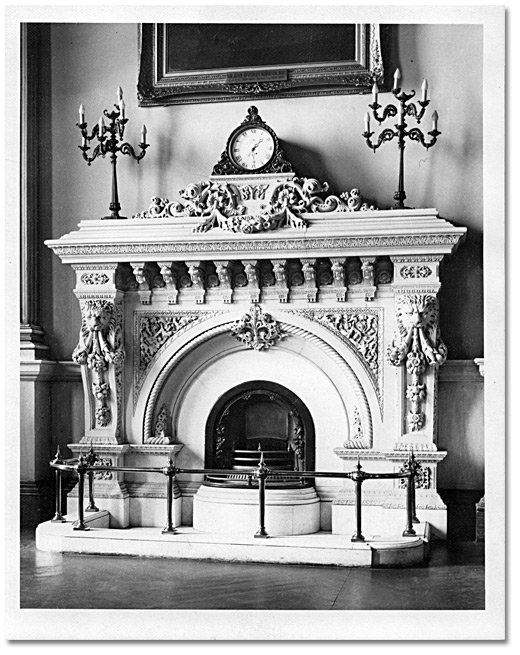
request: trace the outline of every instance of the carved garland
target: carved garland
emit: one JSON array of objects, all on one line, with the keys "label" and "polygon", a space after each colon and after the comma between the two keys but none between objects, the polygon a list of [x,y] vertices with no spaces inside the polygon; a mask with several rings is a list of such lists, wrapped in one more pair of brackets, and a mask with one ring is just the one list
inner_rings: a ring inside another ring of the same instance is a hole
[{"label": "carved garland", "polygon": [[94,413],[97,427],[106,427],[112,422],[112,413],[108,403],[111,391],[109,384],[105,377],[107,371],[110,364],[114,365],[117,385],[117,373],[121,373],[124,362],[124,352],[121,346],[121,340],[119,319],[114,302],[104,299],[90,299],[79,301],[82,313],[82,325],[80,331],[79,342],[72,354],[73,361],[91,370],[93,378],[92,387],[92,393],[98,404]]},{"label": "carved garland", "polygon": [[413,432],[421,430],[425,423],[426,418],[422,408],[427,393],[423,375],[428,365],[435,368],[443,364],[447,356],[447,349],[442,341],[438,327],[438,301],[435,296],[422,294],[402,294],[396,297],[396,310],[398,329],[390,346],[387,351],[387,359],[392,366],[400,366],[406,359],[406,368],[409,379],[406,391],[406,395],[410,407],[407,417],[408,431]]}]

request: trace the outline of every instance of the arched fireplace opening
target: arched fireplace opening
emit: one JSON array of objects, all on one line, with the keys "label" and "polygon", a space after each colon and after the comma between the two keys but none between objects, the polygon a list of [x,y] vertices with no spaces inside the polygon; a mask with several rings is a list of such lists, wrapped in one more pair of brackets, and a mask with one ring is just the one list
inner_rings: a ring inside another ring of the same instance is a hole
[{"label": "arched fireplace opening", "polygon": [[[308,408],[293,392],[279,384],[266,381],[250,381],[233,388],[223,395],[215,405],[208,418],[205,439],[205,468],[235,470],[236,474],[217,476],[207,476],[205,483],[223,486],[242,486],[251,484],[250,476],[245,472],[257,466],[262,454],[268,469],[275,471],[292,471],[315,470],[315,439],[314,424]],[[267,486],[300,487],[311,483],[297,478],[267,480]]]}]

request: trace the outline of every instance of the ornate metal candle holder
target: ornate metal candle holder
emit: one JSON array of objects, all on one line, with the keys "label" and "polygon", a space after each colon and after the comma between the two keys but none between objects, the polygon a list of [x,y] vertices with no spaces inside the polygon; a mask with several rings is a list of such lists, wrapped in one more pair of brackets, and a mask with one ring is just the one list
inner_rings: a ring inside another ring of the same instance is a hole
[{"label": "ornate metal candle holder", "polygon": [[[114,105],[115,109],[109,113],[106,109],[102,112],[110,122],[106,126],[102,117],[95,126],[89,136],[87,129],[87,124],[84,119],[84,111],[83,104],[80,108],[80,122],[76,124],[82,134],[82,145],[78,146],[89,166],[96,158],[110,154],[110,159],[112,166],[112,198],[109,207],[111,214],[101,218],[108,219],[122,219],[126,218],[119,215],[121,208],[119,201],[116,169],[117,153],[124,155],[131,155],[138,163],[145,155],[146,149],[150,146],[146,142],[146,128],[143,124],[141,135],[141,142],[139,146],[141,153],[137,155],[131,145],[123,140],[125,126],[128,120],[124,115],[124,103],[122,99],[122,90],[118,90],[119,105]],[[87,154],[90,149],[89,143],[96,138],[98,142],[92,152],[92,157]]]},{"label": "ornate metal candle holder", "polygon": [[422,100],[418,100],[419,110],[415,103],[409,102],[415,95],[414,89],[409,95],[396,85],[400,75],[397,69],[394,79],[394,87],[392,91],[399,104],[397,107],[391,103],[384,108],[382,115],[377,111],[382,107],[377,101],[378,88],[376,82],[373,87],[373,103],[368,105],[372,110],[373,116],[380,124],[390,117],[398,116],[398,121],[395,125],[395,129],[385,128],[378,137],[377,143],[373,143],[371,138],[375,133],[370,130],[370,115],[368,111],[365,118],[365,131],[362,135],[366,140],[368,146],[375,152],[383,143],[397,138],[400,156],[399,163],[399,176],[398,189],[394,195],[395,204],[394,209],[405,209],[404,201],[406,197],[404,186],[404,152],[406,139],[419,142],[427,150],[435,144],[440,133],[437,129],[438,114],[434,112],[432,116],[432,130],[427,133],[432,139],[426,142],[424,133],[417,127],[407,130],[406,116],[414,118],[419,124],[423,117],[426,109],[430,102],[427,98],[427,84],[425,79],[422,86]]}]

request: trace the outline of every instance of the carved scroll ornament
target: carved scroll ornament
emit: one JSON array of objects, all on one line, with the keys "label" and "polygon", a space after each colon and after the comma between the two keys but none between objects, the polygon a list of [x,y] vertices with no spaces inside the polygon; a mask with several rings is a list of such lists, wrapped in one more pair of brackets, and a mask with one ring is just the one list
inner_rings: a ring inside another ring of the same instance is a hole
[{"label": "carved scroll ornament", "polygon": [[306,228],[307,222],[301,217],[302,213],[348,212],[374,210],[375,206],[366,204],[357,188],[344,192],[339,195],[322,195],[328,193],[329,185],[312,178],[294,178],[275,185],[267,201],[256,214],[247,213],[247,208],[239,201],[256,196],[257,198],[266,195],[266,190],[261,186],[261,195],[257,189],[254,193],[251,186],[240,187],[230,184],[216,181],[202,182],[189,185],[179,193],[186,203],[172,203],[167,199],[153,197],[149,209],[135,215],[134,219],[168,218],[175,217],[199,217],[204,219],[193,232],[205,232],[216,227],[229,232],[248,234],[276,230],[283,227]]}]

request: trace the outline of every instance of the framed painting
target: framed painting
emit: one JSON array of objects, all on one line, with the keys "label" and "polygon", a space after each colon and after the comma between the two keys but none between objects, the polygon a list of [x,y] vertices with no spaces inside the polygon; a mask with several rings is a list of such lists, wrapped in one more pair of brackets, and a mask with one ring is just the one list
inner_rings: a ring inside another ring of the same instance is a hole
[{"label": "framed painting", "polygon": [[375,80],[383,84],[383,66],[380,27],[376,24],[340,24],[208,23],[144,24],[139,25],[139,58],[138,99],[140,106],[160,106],[178,104],[244,100],[254,98],[272,98],[369,92]]}]

